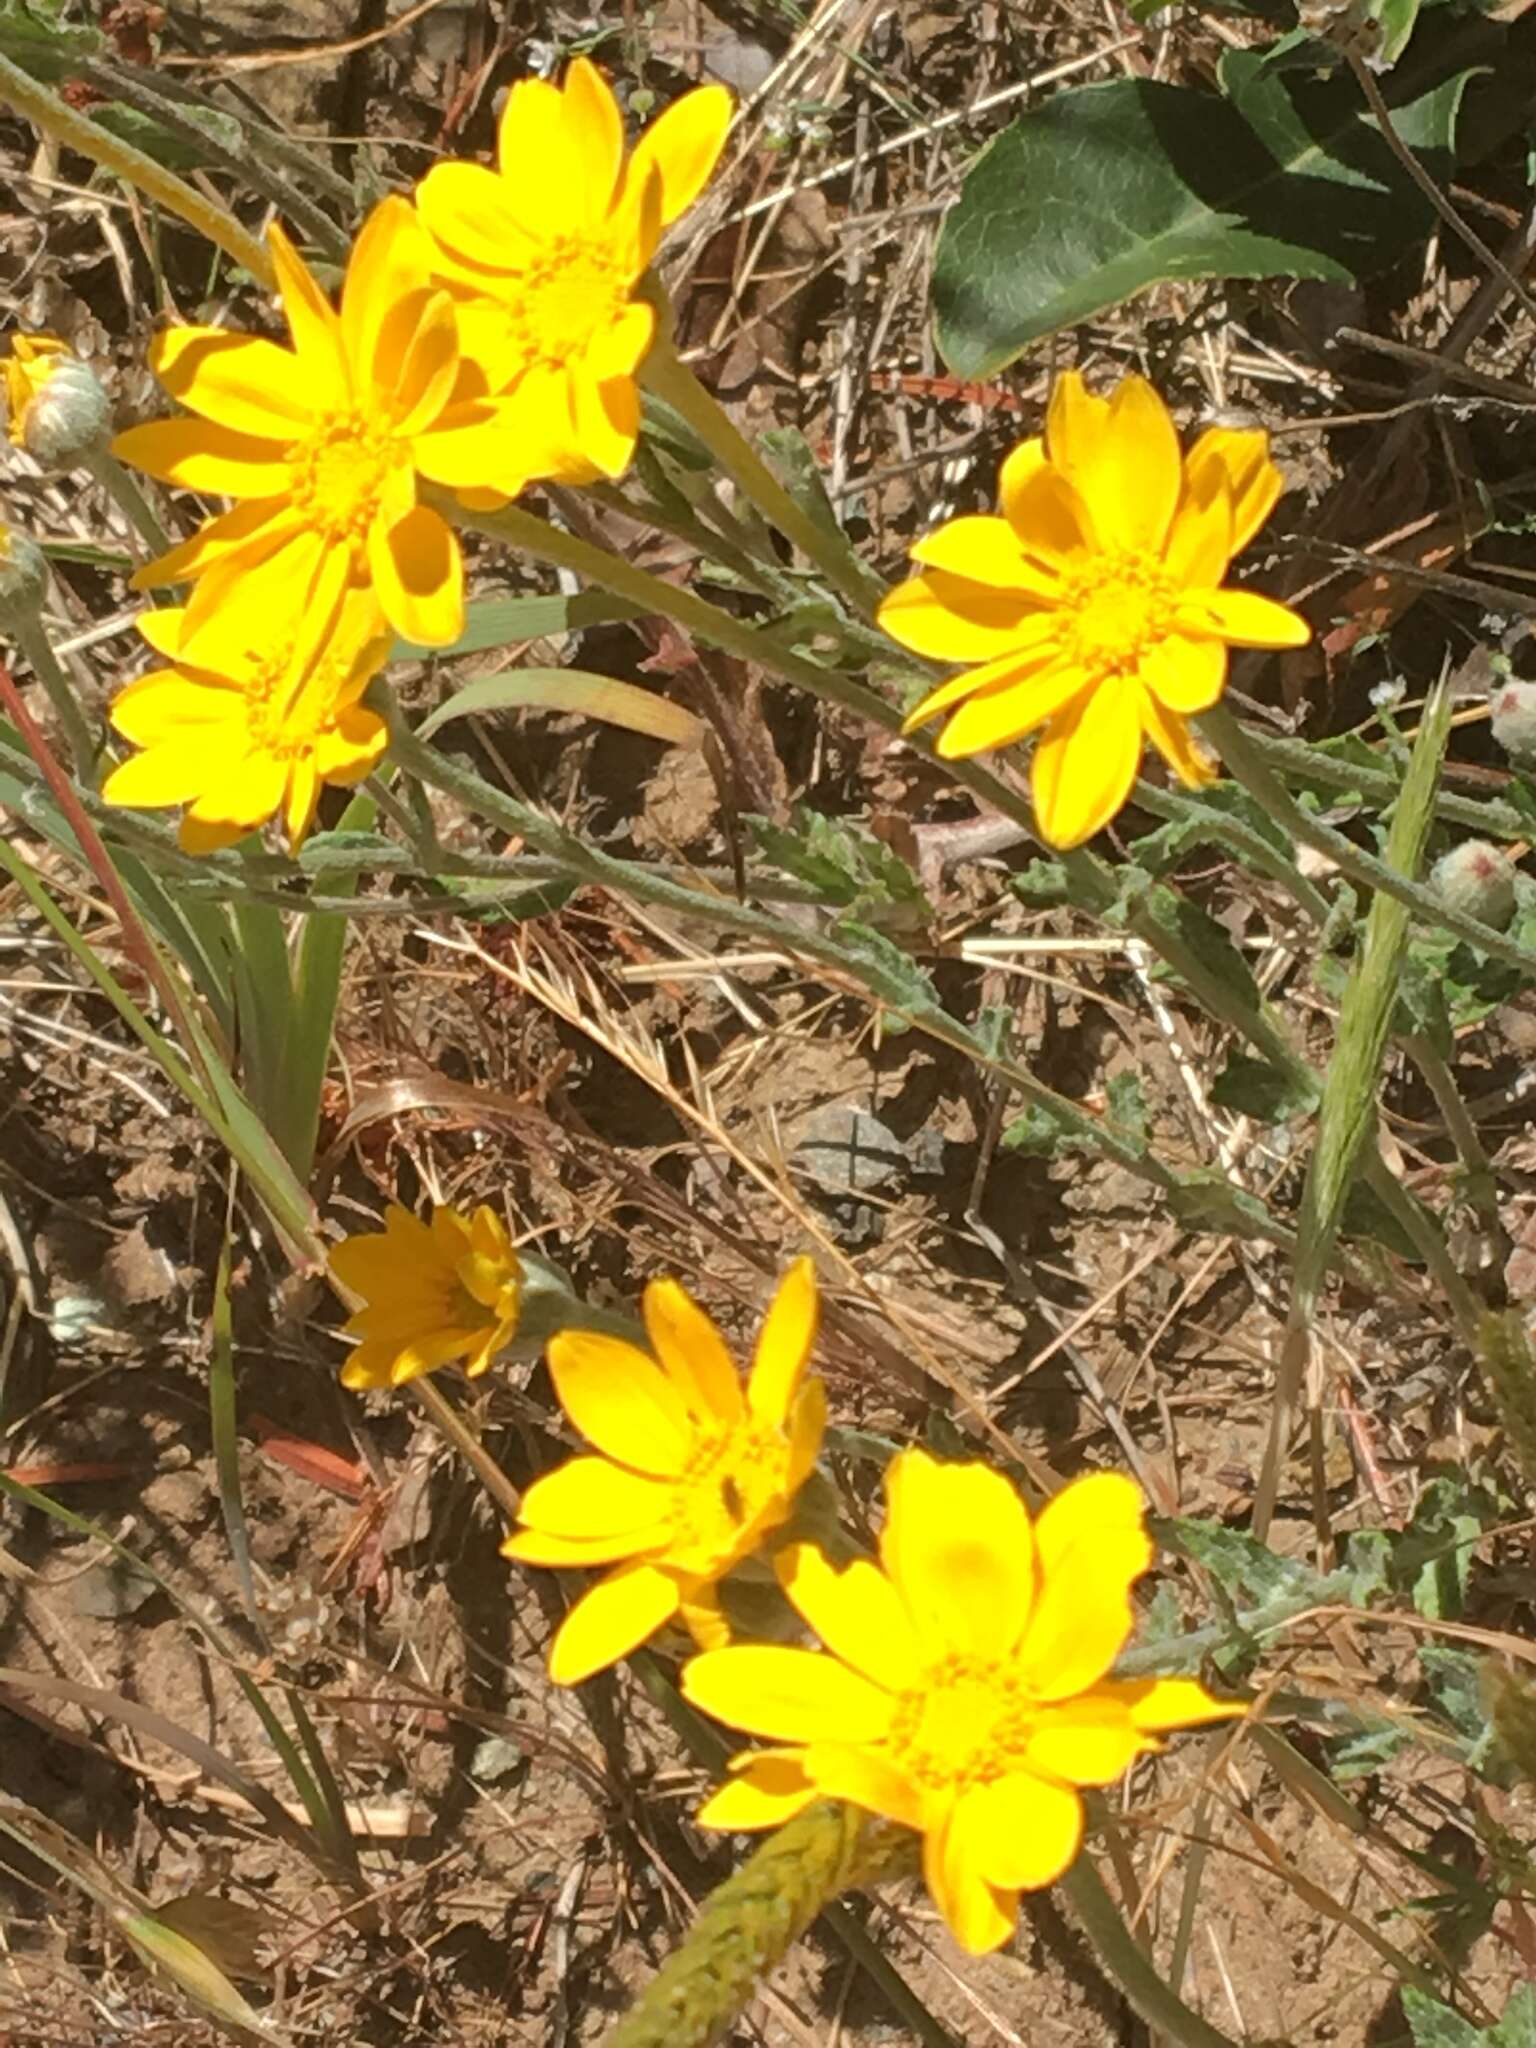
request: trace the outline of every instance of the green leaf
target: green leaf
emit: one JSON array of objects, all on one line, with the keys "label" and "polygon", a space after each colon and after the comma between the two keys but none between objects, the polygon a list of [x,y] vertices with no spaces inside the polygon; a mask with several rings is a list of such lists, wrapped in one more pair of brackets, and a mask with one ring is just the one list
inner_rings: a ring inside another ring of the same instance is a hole
[{"label": "green leaf", "polygon": [[427,739],[445,725],[462,717],[518,708],[534,708],[578,714],[675,745],[698,745],[702,723],[693,713],[665,697],[630,683],[578,669],[524,668],[473,678],[435,709],[418,728],[418,738]]},{"label": "green leaf", "polygon": [[[1353,78],[1267,68],[1261,51],[1231,50],[1221,63],[1222,94],[1136,78],[1061,92],[1005,129],[976,159],[940,234],[933,283],[939,349],[950,370],[964,378],[990,377],[1043,335],[1089,319],[1160,281],[1277,276],[1349,281],[1381,269],[1424,233],[1428,208],[1365,112]],[[1396,130],[1433,177],[1444,180],[1466,73],[1392,106]]]},{"label": "green leaf", "polygon": [[914,1018],[942,1013],[942,1005],[932,979],[910,954],[883,933],[855,918],[843,917],[831,929],[861,970],[872,993],[897,1012]]},{"label": "green leaf", "polygon": [[397,639],[391,651],[391,661],[443,659],[580,630],[588,626],[626,620],[639,615],[639,606],[601,591],[486,599],[468,604],[465,628],[458,640],[445,647],[427,647]]},{"label": "green leaf", "polygon": [[1018,1153],[1025,1157],[1053,1157],[1080,1140],[1069,1123],[1043,1105],[1031,1105],[1019,1115],[1009,1120],[1001,1131],[999,1143],[1003,1150]]},{"label": "green leaf", "polygon": [[1401,1991],[1403,2007],[1416,2048],[1536,2048],[1536,1987],[1522,1985],[1514,1991],[1499,2021],[1491,2028],[1479,2029],[1450,2008],[1409,1985]]},{"label": "green leaf", "polygon": [[752,813],[745,820],[763,857],[786,874],[818,891],[829,906],[845,906],[863,915],[882,908],[906,912],[916,927],[925,926],[932,911],[919,877],[895,851],[864,827],[799,806],[786,827]]},{"label": "green leaf", "polygon": [[1211,1088],[1210,1097],[1215,1105],[1269,1124],[1283,1123],[1316,1109],[1320,1089],[1300,1074],[1288,1073],[1262,1059],[1236,1052],[1230,1054]]},{"label": "green leaf", "polygon": [[178,172],[202,168],[217,160],[219,151],[239,155],[246,146],[245,129],[239,121],[214,109],[189,104],[178,109],[186,119],[206,133],[215,149],[204,149],[152,116],[120,102],[108,102],[91,109],[91,118],[109,133],[135,146],[154,160]]},{"label": "green leaf", "polygon": [[99,30],[65,26],[60,0],[0,0],[0,52],[21,66],[30,76],[49,84],[69,76],[77,60],[101,55],[106,49],[106,39]]},{"label": "green leaf", "polygon": [[1178,1220],[1200,1230],[1228,1235],[1269,1237],[1273,1226],[1263,1202],[1229,1180],[1218,1168],[1202,1168],[1188,1170],[1167,1194],[1169,1210]]},{"label": "green leaf", "polygon": [[1302,1560],[1281,1556],[1248,1533],[1206,1520],[1174,1516],[1158,1524],[1165,1541],[1208,1571],[1235,1605],[1242,1599],[1262,1605],[1280,1597],[1304,1593],[1318,1578],[1318,1574]]}]

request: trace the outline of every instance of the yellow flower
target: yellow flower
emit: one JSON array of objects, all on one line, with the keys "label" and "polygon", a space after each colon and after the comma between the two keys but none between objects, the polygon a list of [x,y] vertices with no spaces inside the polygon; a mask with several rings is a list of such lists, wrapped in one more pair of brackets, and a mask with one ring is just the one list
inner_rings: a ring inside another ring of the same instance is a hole
[{"label": "yellow flower", "polygon": [[622,474],[632,457],[640,416],[636,372],[651,344],[655,314],[632,296],[655,253],[662,229],[691,206],[715,166],[729,122],[732,99],[723,87],[708,86],[687,93],[650,126],[626,160],[622,115],[608,85],[590,61],[577,58],[562,86],[531,78],[512,87],[499,127],[497,170],[462,162],[440,163],[417,189],[417,209],[439,247],[438,273],[457,299],[462,345],[494,394],[506,394],[497,435],[505,455],[464,484],[490,485],[510,497],[532,476],[558,476],[572,482]]},{"label": "yellow flower", "polygon": [[6,397],[9,439],[47,469],[68,469],[104,450],[110,429],[110,403],[97,375],[59,338],[49,334],[16,333],[11,336],[11,353],[0,365]]},{"label": "yellow flower", "polygon": [[385,721],[358,701],[388,656],[392,639],[372,593],[352,591],[333,620],[303,620],[253,601],[249,609],[228,607],[205,626],[188,654],[185,610],[170,607],[140,614],[141,635],[170,664],[130,683],[114,700],[109,715],[115,730],[142,750],[114,769],[102,787],[104,801],[126,807],[188,806],[178,834],[184,849],[200,853],[228,845],[281,812],[290,847],[297,848],[311,827],[322,784],[352,785],[372,771],[388,744]]},{"label": "yellow flower", "polygon": [[344,1327],[360,1340],[341,1368],[342,1383],[354,1390],[395,1387],[458,1359],[469,1376],[481,1375],[514,1334],[519,1316],[523,1269],[502,1222],[483,1204],[470,1215],[449,1206],[437,1206],[427,1224],[392,1203],[386,1213],[384,1232],[351,1235],[331,1250],[330,1268],[338,1281],[366,1302]]},{"label": "yellow flower", "polygon": [[914,1449],[891,1462],[879,1565],[859,1560],[838,1571],[814,1545],[788,1545],[775,1563],[787,1594],[830,1652],[751,1644],[707,1651],[683,1668],[683,1696],[723,1722],[784,1745],[733,1759],[734,1777],[704,1807],[701,1823],[730,1830],[774,1827],[817,1797],[839,1798],[922,1832],[926,1884],[957,1940],[974,1954],[1001,1946],[1014,1927],[1019,1892],[1051,1885],[1077,1857],[1085,1821],[1079,1787],[1109,1785],[1140,1755],[1161,1749],[1157,1732],[1243,1713],[1186,1678],[1115,1682],[1105,1677],[1134,1625],[1129,1588],[1152,1559],[1138,1488],[1121,1474],[1095,1474],[1063,1488],[1034,1522],[1010,1482],[981,1464],[945,1465]]},{"label": "yellow flower", "polygon": [[666,1279],[647,1286],[642,1310],[655,1359],[624,1341],[580,1330],[562,1331],[547,1346],[550,1372],[566,1415],[601,1455],[576,1457],[531,1485],[522,1504],[523,1527],[505,1541],[503,1553],[522,1562],[554,1566],[618,1566],[580,1597],[557,1632],[549,1657],[552,1678],[570,1686],[626,1655],[676,1615],[703,1641],[728,1641],[716,1584],[786,1521],[817,1456],[827,1414],[823,1384],[805,1373],[816,1333],[818,1301],[814,1267],[800,1259],[783,1278],[762,1327],[745,1391],[719,1331],[679,1284]]},{"label": "yellow flower", "polygon": [[1278,499],[1283,484],[1261,430],[1208,429],[1185,457],[1162,399],[1141,376],[1126,377],[1109,400],[1090,395],[1076,372],[1055,384],[1044,437],[1019,444],[1004,464],[999,481],[1002,516],[961,517],[946,523],[912,548],[922,572],[890,591],[878,615],[889,635],[924,656],[973,665],[926,697],[907,720],[907,731],[958,705],[936,744],[941,757],[962,758],[1010,744],[1043,726],[1031,769],[1036,816],[1043,838],[1063,849],[1086,841],[1116,814],[1130,793],[1146,736],[1188,787],[1206,785],[1214,773],[1192,742],[1187,716],[1213,707],[1225,687],[1228,645],[1286,649],[1306,644],[1310,629],[1294,611],[1257,593],[1220,587],[1232,558],[1250,542]]},{"label": "yellow flower", "polygon": [[456,480],[491,409],[455,397],[461,363],[453,302],[430,281],[428,239],[408,202],[390,197],[375,207],[353,248],[337,313],[278,225],[268,235],[293,348],[212,327],[178,326],[157,339],[150,359],[164,387],[195,414],[134,427],[116,438],[113,452],[163,481],[239,502],[133,578],[139,589],[195,579],[189,610],[189,635],[223,605],[246,603],[243,580],[259,563],[281,558],[294,610],[325,602],[336,583],[372,584],[388,622],[407,640],[428,646],[450,643],[463,631],[463,565],[457,540],[445,518],[417,498],[417,474],[445,483]]}]

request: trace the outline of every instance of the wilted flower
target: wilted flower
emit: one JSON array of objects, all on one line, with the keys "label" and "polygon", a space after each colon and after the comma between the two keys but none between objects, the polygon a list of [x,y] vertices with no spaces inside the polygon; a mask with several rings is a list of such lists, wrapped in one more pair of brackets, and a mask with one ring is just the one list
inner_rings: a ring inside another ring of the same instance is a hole
[{"label": "wilted flower", "polygon": [[436,1206],[428,1224],[393,1203],[386,1212],[384,1232],[350,1235],[331,1250],[330,1267],[339,1282],[366,1302],[344,1327],[359,1340],[342,1367],[341,1382],[353,1390],[394,1387],[456,1361],[471,1378],[483,1373],[516,1332],[524,1272],[504,1226],[489,1206],[481,1205],[470,1215],[450,1206]]},{"label": "wilted flower", "polygon": [[358,701],[388,656],[392,638],[372,592],[350,591],[333,621],[266,612],[260,603],[226,607],[205,624],[190,655],[186,650],[186,612],[179,607],[147,611],[136,621],[143,638],[171,664],[129,683],[110,707],[110,723],[141,751],[115,768],[102,787],[103,800],[126,807],[188,806],[178,834],[186,851],[209,851],[231,843],[281,812],[290,846],[297,849],[311,826],[322,784],[352,785],[371,772],[388,744],[385,721]]},{"label": "wilted flower", "polygon": [[60,338],[51,335],[16,333],[11,336],[11,354],[0,363],[6,394],[9,439],[46,469],[69,470],[100,454],[106,447],[111,425],[111,404],[97,376]]},{"label": "wilted flower", "polygon": [[438,246],[437,272],[457,301],[462,347],[492,393],[505,394],[497,428],[498,461],[464,482],[511,496],[531,477],[558,476],[572,482],[622,474],[632,457],[640,416],[635,375],[654,337],[654,311],[632,295],[655,253],[662,229],[693,203],[715,165],[728,127],[732,99],[723,87],[707,86],[687,93],[650,125],[626,159],[622,116],[610,88],[589,60],[576,58],[560,86],[533,78],[513,86],[500,121],[497,170],[458,161],[436,165],[418,187],[417,208]]},{"label": "wilted flower", "polygon": [[411,206],[392,197],[374,208],[351,253],[338,314],[278,225],[268,234],[293,347],[212,327],[174,327],[155,343],[151,360],[166,390],[196,414],[132,427],[113,444],[116,454],[164,481],[240,501],[134,577],[139,589],[196,579],[188,611],[189,640],[219,608],[246,603],[243,581],[261,562],[281,558],[293,610],[321,604],[338,582],[371,586],[395,632],[420,645],[446,645],[463,631],[463,566],[457,539],[442,514],[417,500],[417,474],[451,483],[489,457],[476,438],[491,414],[488,406],[455,402],[460,347],[452,302],[429,278],[430,244]]},{"label": "wilted flower", "polygon": [[788,1545],[776,1562],[785,1593],[826,1645],[826,1652],[757,1644],[710,1650],[689,1662],[682,1675],[683,1696],[720,1720],[779,1745],[733,1759],[734,1776],[702,1809],[703,1824],[732,1830],[774,1827],[817,1798],[841,1799],[922,1832],[926,1884],[958,1942],[976,1954],[999,1947],[1014,1929],[1019,1893],[1054,1883],[1077,1857],[1085,1822],[1080,1787],[1109,1785],[1139,1756],[1161,1750],[1160,1732],[1243,1713],[1242,1705],[1215,1700],[1189,1678],[1113,1681],[1106,1676],[1134,1626],[1129,1587],[1152,1561],[1139,1489],[1121,1474],[1099,1473],[1065,1487],[1034,1520],[1008,1480],[982,1464],[943,1464],[914,1449],[890,1465],[879,1564],[859,1560],[839,1570],[813,1545]]},{"label": "wilted flower", "polygon": [[1518,765],[1528,772],[1536,761],[1536,684],[1517,680],[1510,680],[1501,683],[1493,692],[1491,700],[1491,728],[1494,739]]},{"label": "wilted flower", "polygon": [[548,1344],[549,1369],[565,1414],[601,1455],[581,1455],[534,1482],[521,1503],[522,1527],[503,1544],[504,1554],[528,1564],[617,1567],[579,1598],[556,1634],[549,1661],[556,1682],[572,1685],[627,1654],[677,1615],[704,1642],[729,1640],[718,1606],[717,1583],[785,1522],[818,1454],[827,1409],[822,1382],[805,1376],[819,1316],[814,1267],[802,1259],[784,1277],[767,1313],[745,1389],[717,1328],[674,1280],[653,1281],[644,1292],[644,1320],[655,1358],[621,1340],[581,1330],[563,1331]]},{"label": "wilted flower", "polygon": [[1231,560],[1252,539],[1280,495],[1281,481],[1261,430],[1208,429],[1184,458],[1163,400],[1142,377],[1129,376],[1109,401],[1089,394],[1079,374],[1067,373],[1053,390],[1045,436],[1016,447],[999,475],[1002,515],[955,518],[918,542],[912,552],[922,571],[889,593],[878,616],[891,637],[924,656],[974,665],[926,696],[906,721],[909,730],[956,706],[936,745],[939,755],[956,759],[1014,743],[1042,726],[1031,774],[1041,836],[1058,847],[1075,847],[1101,829],[1127,800],[1147,737],[1189,787],[1208,783],[1214,772],[1194,745],[1186,719],[1216,704],[1225,686],[1228,645],[1295,648],[1310,638],[1308,625],[1289,608],[1251,591],[1221,588]]}]

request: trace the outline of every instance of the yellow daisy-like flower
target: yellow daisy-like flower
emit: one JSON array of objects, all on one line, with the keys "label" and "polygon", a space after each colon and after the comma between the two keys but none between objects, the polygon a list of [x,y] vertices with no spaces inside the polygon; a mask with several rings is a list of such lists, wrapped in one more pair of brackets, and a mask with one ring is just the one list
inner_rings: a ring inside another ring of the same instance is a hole
[{"label": "yellow daisy-like flower", "polygon": [[733,1759],[734,1776],[702,1809],[701,1823],[730,1830],[774,1827],[817,1798],[841,1799],[922,1832],[926,1885],[958,1942],[975,1954],[998,1948],[1014,1930],[1019,1892],[1047,1887],[1076,1859],[1085,1823],[1080,1787],[1109,1785],[1140,1755],[1160,1750],[1159,1732],[1242,1714],[1242,1705],[1215,1700],[1189,1678],[1114,1682],[1106,1676],[1134,1626],[1129,1587],[1152,1560],[1139,1489],[1121,1474],[1095,1474],[1065,1487],[1034,1521],[1011,1483],[983,1464],[943,1464],[914,1449],[890,1465],[879,1564],[860,1560],[838,1571],[814,1545],[788,1545],[776,1562],[782,1586],[828,1652],[754,1644],[707,1651],[684,1666],[683,1696],[725,1723],[784,1745]]},{"label": "yellow daisy-like flower", "polygon": [[428,1224],[393,1203],[386,1212],[384,1232],[349,1236],[332,1249],[329,1264],[336,1279],[366,1302],[344,1327],[360,1340],[343,1365],[341,1380],[351,1390],[396,1387],[457,1360],[470,1377],[481,1375],[516,1332],[524,1271],[503,1224],[489,1207],[481,1205],[471,1215],[449,1206],[436,1207]]},{"label": "yellow daisy-like flower", "polygon": [[235,506],[134,576],[139,589],[193,579],[198,586],[188,608],[191,634],[221,606],[244,603],[243,580],[254,567],[280,555],[295,609],[302,609],[338,562],[351,584],[372,586],[391,626],[412,643],[443,646],[459,636],[463,623],[463,566],[457,539],[441,513],[418,501],[417,476],[451,484],[470,466],[490,408],[456,396],[461,368],[453,301],[431,280],[429,241],[409,203],[393,197],[376,206],[354,244],[337,312],[278,225],[268,234],[292,346],[211,327],[175,327],[157,339],[150,358],[164,388],[195,415],[139,425],[116,437],[114,453],[163,481],[235,499]]},{"label": "yellow daisy-like flower", "polygon": [[370,591],[352,591],[330,619],[299,619],[253,601],[249,609],[228,607],[204,627],[190,653],[184,608],[149,610],[136,620],[142,636],[170,665],[144,675],[119,692],[108,713],[115,730],[141,750],[110,772],[101,790],[105,802],[136,809],[187,805],[178,836],[185,851],[205,852],[229,845],[281,812],[290,848],[297,850],[312,825],[322,784],[354,785],[372,771],[387,747],[387,725],[358,701],[387,659],[393,638]]},{"label": "yellow daisy-like flower", "polygon": [[1262,430],[1209,429],[1184,456],[1166,406],[1143,377],[1127,376],[1109,400],[1091,395],[1076,372],[1060,377],[1051,396],[1045,436],[1019,444],[1002,467],[999,484],[1002,515],[957,517],[920,541],[911,551],[922,571],[887,594],[878,618],[891,637],[928,658],[975,664],[925,697],[907,720],[907,731],[956,706],[936,745],[941,757],[960,758],[1014,743],[1043,726],[1031,769],[1036,816],[1043,838],[1062,849],[1080,845],[1114,817],[1130,793],[1146,737],[1188,787],[1208,784],[1214,772],[1192,742],[1187,718],[1216,704],[1225,686],[1228,647],[1291,648],[1306,644],[1311,630],[1295,611],[1258,593],[1221,587],[1232,558],[1250,542],[1279,498],[1282,482]]},{"label": "yellow daisy-like flower", "polygon": [[557,1632],[550,1654],[550,1673],[557,1683],[572,1685],[620,1659],[678,1615],[701,1641],[728,1641],[716,1590],[718,1582],[788,1519],[796,1495],[815,1465],[827,1416],[823,1383],[805,1376],[819,1318],[816,1279],[810,1260],[800,1260],[783,1277],[764,1322],[745,1389],[718,1329],[675,1280],[654,1281],[644,1292],[643,1315],[654,1357],[621,1340],[580,1330],[562,1331],[547,1346],[551,1375],[565,1413],[600,1455],[576,1457],[532,1484],[523,1500],[522,1527],[503,1544],[503,1553],[522,1562],[550,1566],[617,1566],[579,1599]]},{"label": "yellow daisy-like flower", "polygon": [[533,78],[512,87],[499,126],[497,169],[461,162],[439,163],[417,188],[416,205],[439,250],[438,274],[457,300],[462,346],[494,394],[504,394],[498,429],[505,474],[462,478],[511,496],[532,476],[558,476],[570,482],[623,474],[631,459],[641,417],[635,373],[653,341],[654,311],[632,297],[654,254],[663,228],[681,215],[703,189],[723,145],[733,102],[724,87],[708,86],[686,93],[649,127],[626,159],[622,115],[610,87],[589,60],[576,58],[559,86]]}]

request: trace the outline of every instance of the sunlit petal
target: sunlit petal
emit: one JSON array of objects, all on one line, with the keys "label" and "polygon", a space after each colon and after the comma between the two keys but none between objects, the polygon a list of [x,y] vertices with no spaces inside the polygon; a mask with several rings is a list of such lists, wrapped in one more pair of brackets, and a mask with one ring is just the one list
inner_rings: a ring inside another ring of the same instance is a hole
[{"label": "sunlit petal", "polygon": [[622,1565],[586,1592],[566,1616],[552,1643],[549,1660],[550,1677],[559,1685],[573,1686],[629,1654],[676,1613],[680,1593],[675,1579],[652,1564],[642,1561]]},{"label": "sunlit petal", "polygon": [[916,1449],[898,1454],[887,1471],[888,1512],[881,1538],[881,1560],[910,1620],[916,1640],[930,1650],[996,1657],[1011,1651],[1028,1619],[1034,1595],[1033,1548],[1029,1516],[1015,1488],[1000,1474],[979,1463],[945,1464]]},{"label": "sunlit petal", "polygon": [[788,1598],[829,1650],[849,1666],[889,1692],[898,1692],[919,1683],[921,1672],[918,1640],[907,1610],[887,1574],[866,1560],[854,1560],[839,1570],[814,1544],[793,1544],[778,1553],[775,1570]]},{"label": "sunlit petal", "polygon": [[1112,677],[1070,699],[1052,719],[1036,745],[1031,778],[1036,816],[1042,836],[1055,847],[1069,849],[1083,843],[1110,822],[1124,804],[1136,776],[1142,745],[1139,686],[1133,678]]},{"label": "sunlit petal", "polygon": [[746,1644],[701,1654],[684,1665],[680,1685],[685,1699],[727,1725],[774,1741],[878,1742],[887,1733],[893,1707],[888,1694],[828,1654],[771,1645]]}]

